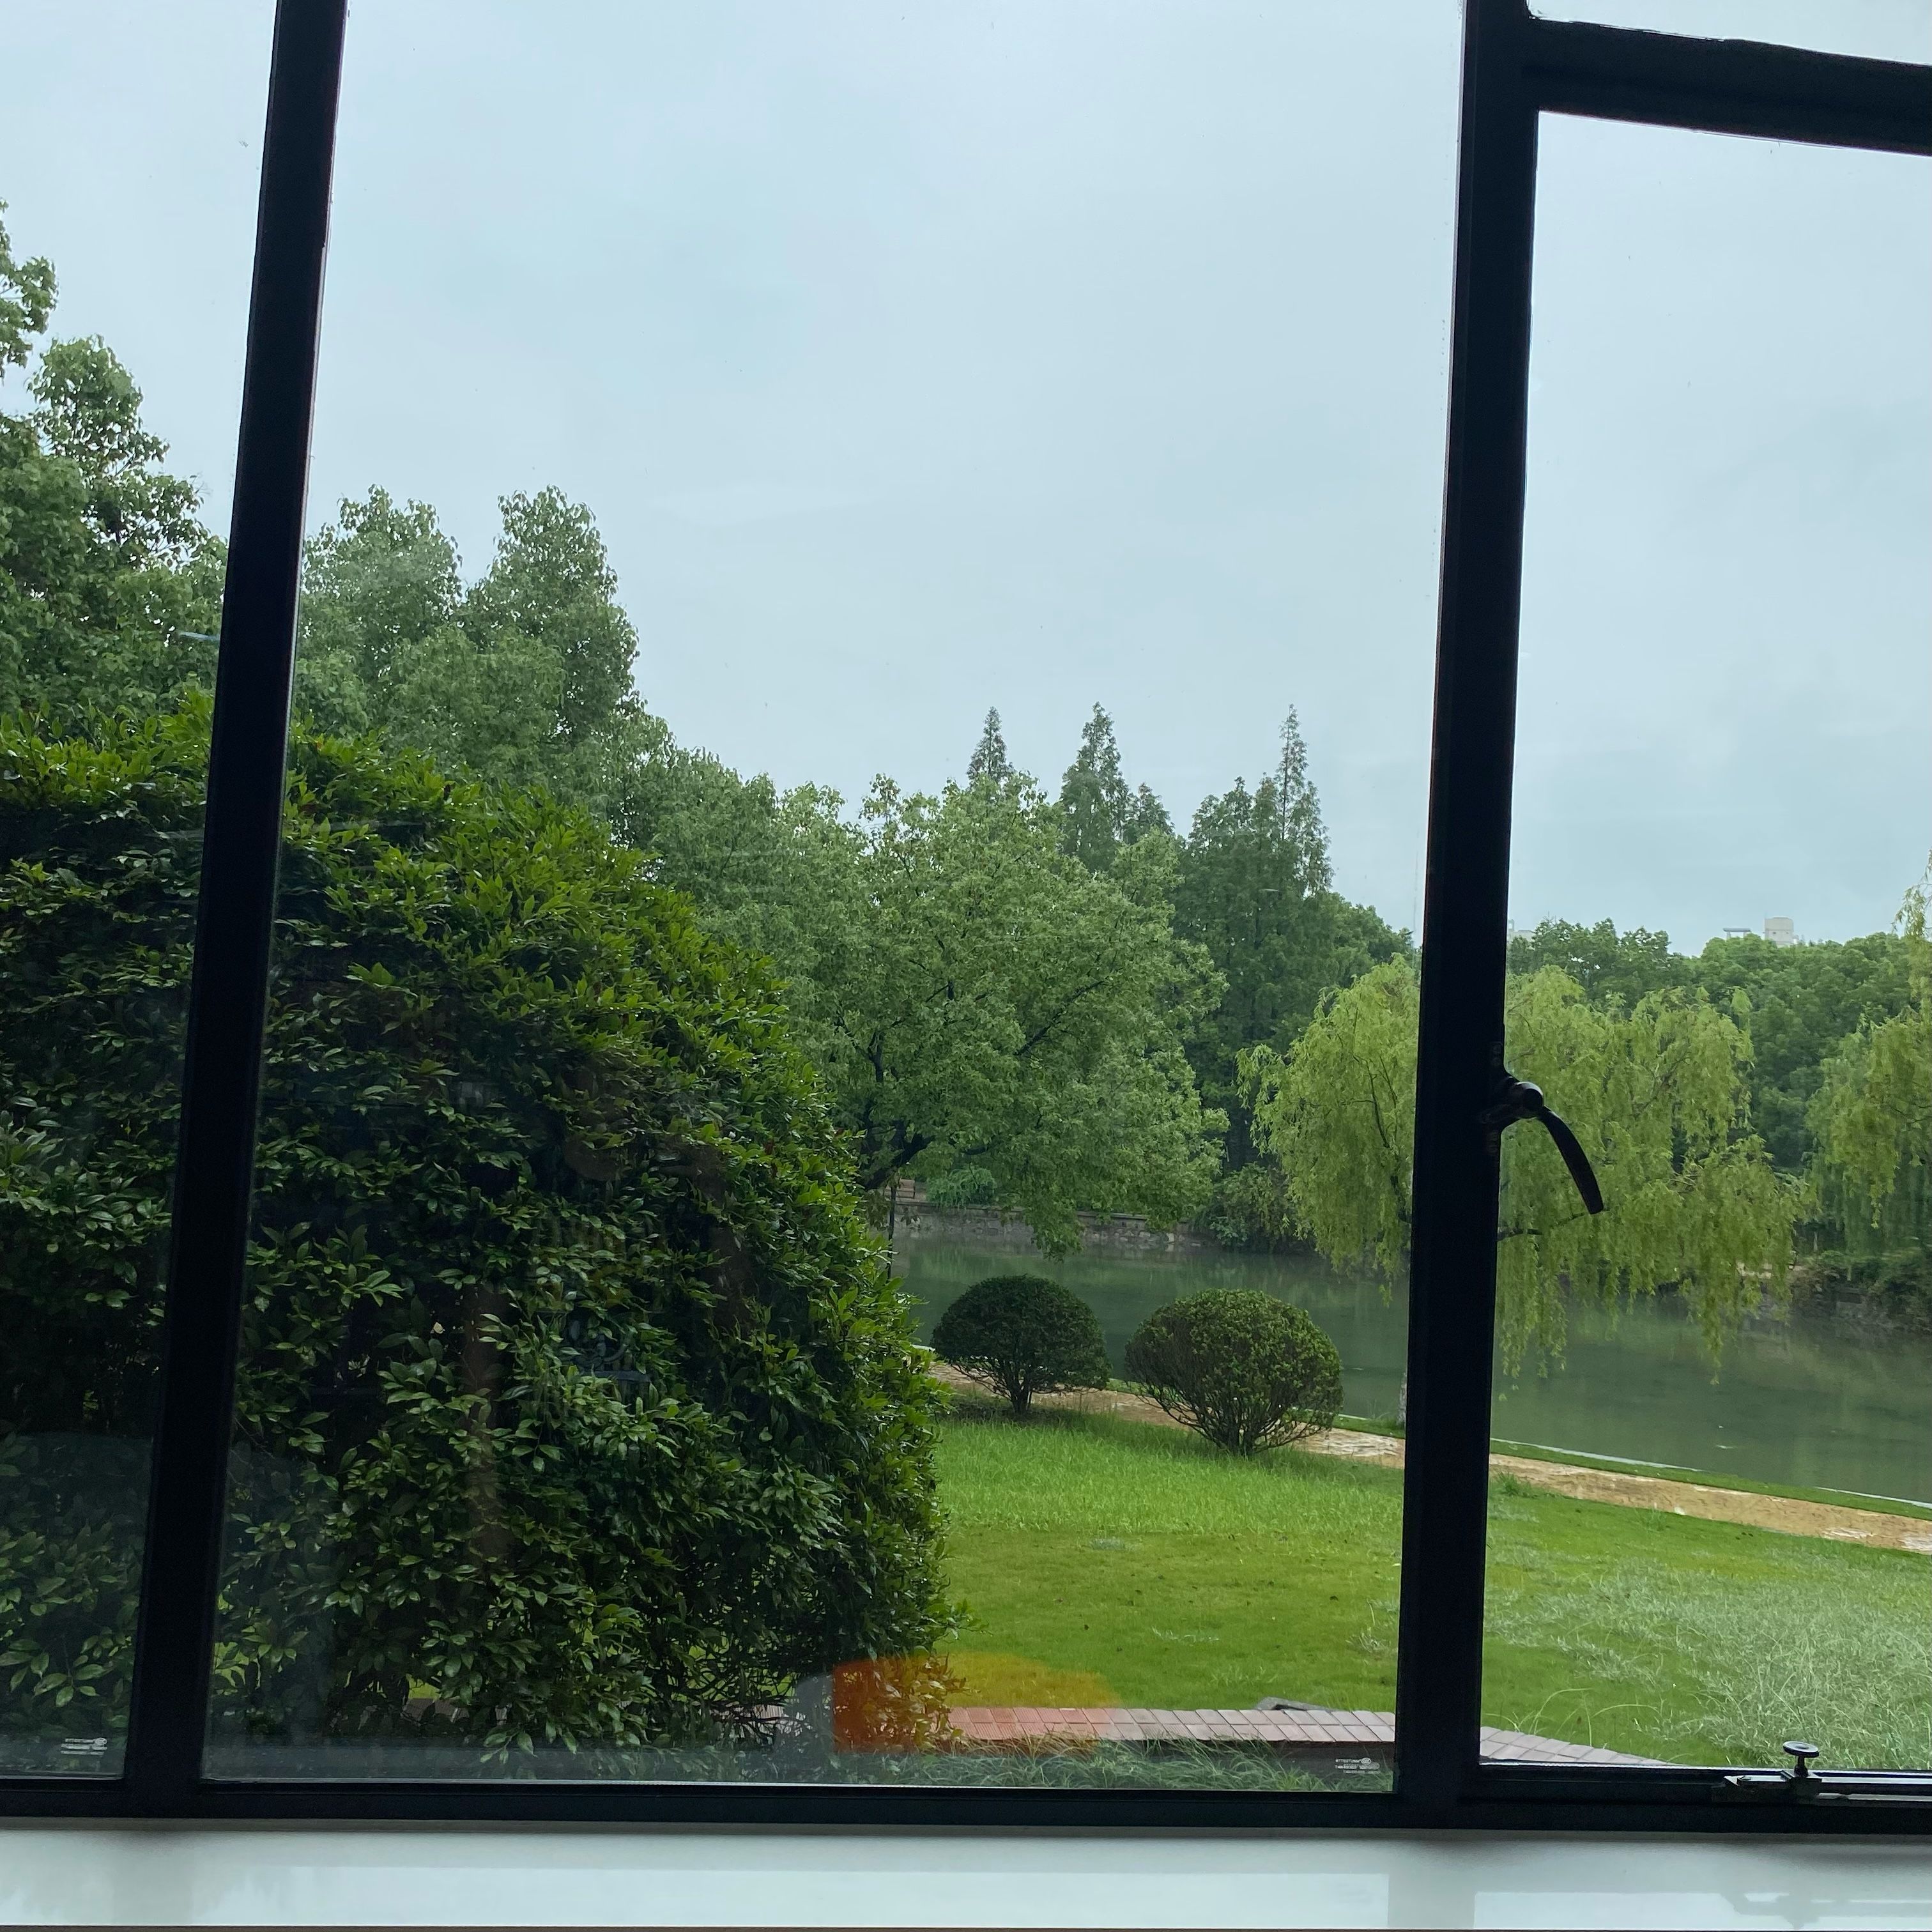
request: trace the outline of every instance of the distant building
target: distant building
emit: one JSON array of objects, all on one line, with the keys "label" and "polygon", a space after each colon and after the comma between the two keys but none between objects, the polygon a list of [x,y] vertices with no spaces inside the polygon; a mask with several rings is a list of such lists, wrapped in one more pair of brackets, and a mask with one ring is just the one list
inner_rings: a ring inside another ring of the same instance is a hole
[{"label": "distant building", "polygon": [[1785,947],[1794,946],[1800,943],[1795,930],[1794,920],[1788,916],[1766,916],[1763,922],[1763,938],[1774,946]]}]

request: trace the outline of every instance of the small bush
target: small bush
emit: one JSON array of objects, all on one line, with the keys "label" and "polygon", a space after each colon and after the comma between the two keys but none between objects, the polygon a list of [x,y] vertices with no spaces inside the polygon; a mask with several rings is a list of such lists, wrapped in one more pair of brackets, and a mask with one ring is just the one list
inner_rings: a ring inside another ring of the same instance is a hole
[{"label": "small bush", "polygon": [[1308,1314],[1259,1290],[1210,1290],[1172,1303],[1151,1315],[1133,1336],[1126,1354],[1126,1372],[1176,1420],[1220,1446],[1244,1456],[1294,1442],[1331,1426],[1342,1405],[1341,1365],[1333,1342]]},{"label": "small bush", "polygon": [[1024,1414],[1034,1395],[1063,1389],[1106,1387],[1111,1372],[1100,1324],[1088,1305],[1070,1291],[1044,1276],[1022,1274],[986,1278],[970,1287],[942,1316],[934,1331],[933,1348],[943,1360],[992,1387],[1006,1399],[1016,1414]]}]

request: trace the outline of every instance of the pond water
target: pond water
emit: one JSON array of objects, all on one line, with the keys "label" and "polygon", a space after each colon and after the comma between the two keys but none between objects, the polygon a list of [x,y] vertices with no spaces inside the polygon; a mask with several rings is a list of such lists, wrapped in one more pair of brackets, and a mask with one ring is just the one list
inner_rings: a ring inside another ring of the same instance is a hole
[{"label": "pond water", "polygon": [[[1494,1434],[1501,1439],[1576,1452],[1873,1496],[1932,1501],[1932,1336],[1894,1334],[1877,1338],[1822,1314],[1755,1319],[1728,1346],[1714,1369],[1674,1297],[1636,1303],[1618,1315],[1588,1310],[1574,1313],[1564,1361],[1511,1380],[1498,1370]],[[990,1274],[1024,1270],[1048,1274],[1084,1298],[1098,1315],[1117,1372],[1134,1328],[1158,1306],[1207,1287],[1256,1286],[1304,1307],[1334,1339],[1343,1363],[1347,1412],[1366,1418],[1394,1415],[1407,1336],[1404,1296],[1300,1258],[1226,1253],[1088,1250],[1054,1262],[1020,1249],[901,1233],[895,1262],[920,1312],[922,1340],[940,1312],[968,1284]]]}]

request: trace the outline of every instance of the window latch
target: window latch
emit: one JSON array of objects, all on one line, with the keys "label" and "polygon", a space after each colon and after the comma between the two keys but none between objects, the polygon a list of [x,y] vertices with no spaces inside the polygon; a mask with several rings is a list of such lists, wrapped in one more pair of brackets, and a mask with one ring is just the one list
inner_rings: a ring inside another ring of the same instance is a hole
[{"label": "window latch", "polygon": [[1588,1212],[1594,1215],[1604,1211],[1604,1196],[1588,1157],[1571,1127],[1548,1106],[1541,1090],[1533,1083],[1519,1079],[1505,1069],[1502,1071],[1491,1104],[1480,1115],[1482,1124],[1498,1135],[1502,1129],[1517,1121],[1534,1120],[1545,1126],[1562,1157]]},{"label": "window latch", "polygon": [[1807,1742],[1790,1741],[1782,1746],[1790,1762],[1785,1768],[1733,1772],[1725,1776],[1716,1794],[1719,1799],[1806,1802],[1828,1801],[1857,1804],[1922,1803],[1932,1792],[1932,1779],[1924,1772],[1822,1772],[1814,1768],[1819,1748]]}]

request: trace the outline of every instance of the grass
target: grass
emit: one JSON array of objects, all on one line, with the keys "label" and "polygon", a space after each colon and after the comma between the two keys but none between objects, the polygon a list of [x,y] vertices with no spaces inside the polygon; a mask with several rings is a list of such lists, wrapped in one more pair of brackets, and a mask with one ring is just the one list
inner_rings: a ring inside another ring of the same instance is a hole
[{"label": "grass", "polygon": [[[956,1664],[973,1702],[1112,1701],[1162,1708],[1252,1706],[1267,1695],[1348,1708],[1392,1708],[1400,1513],[1400,1472],[1289,1450],[1240,1462],[1180,1432],[1102,1417],[1048,1411],[1022,1424],[963,1410],[944,1427],[940,1491],[950,1521],[951,1583],[970,1615]],[[1504,1478],[1493,1484],[1486,1722],[1682,1762],[1767,1762],[1786,1737],[1807,1736],[1838,1764],[1924,1765],[1932,1760],[1932,1573],[1924,1557],[1552,1496]],[[1034,1695],[998,1695],[1001,1684],[1022,1684]]]},{"label": "grass", "polygon": [[1289,1451],[1244,1462],[1220,1455],[1184,1432],[1108,1418],[1046,1411],[1026,1424],[962,1419],[948,1424],[941,1449],[940,1493],[951,1522],[952,1583],[972,1616],[959,1671],[974,1702],[1007,1702],[974,1678],[974,1652],[1019,1657],[1091,1681],[1110,1694],[1051,1700],[1176,1707],[1250,1706],[1267,1694],[1352,1708],[1389,1708],[1394,1693],[1393,1621],[1400,1535],[1400,1479],[1388,1472]]}]

